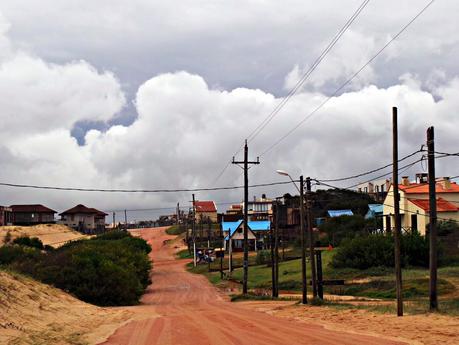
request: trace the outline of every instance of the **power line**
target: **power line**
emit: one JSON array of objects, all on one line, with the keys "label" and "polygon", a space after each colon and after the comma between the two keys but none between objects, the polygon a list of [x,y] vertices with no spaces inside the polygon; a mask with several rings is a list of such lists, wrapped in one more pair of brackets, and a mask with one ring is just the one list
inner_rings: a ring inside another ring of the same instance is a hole
[{"label": "power line", "polygon": [[364,69],[378,57],[383,51],[405,31],[409,26],[431,6],[435,0],[432,0],[420,11],[391,39],[371,58],[364,64],[347,80],[330,95],[311,112],[290,130],[271,145],[264,151],[259,155],[260,157],[271,151],[275,147],[283,141],[319,110],[326,104],[335,96],[346,86],[359,75],[362,70]]},{"label": "power line", "polygon": [[[129,193],[167,193],[188,192],[211,191],[231,190],[244,188],[244,186],[230,186],[224,187],[202,188],[174,189],[109,189],[87,188],[64,187],[48,186],[35,185],[23,184],[16,184],[12,183],[0,182],[0,186],[19,188],[41,189],[44,190],[72,191],[85,192]],[[282,185],[292,183],[288,181],[283,181],[281,182],[275,182],[251,185],[248,187],[252,188],[263,187],[278,185]]]},{"label": "power line", "polygon": [[290,91],[264,120],[251,132],[247,138],[249,142],[255,139],[261,132],[269,123],[280,111],[286,104],[297,92],[326,56],[336,44],[341,37],[360,14],[367,5],[370,0],[364,0],[351,16],[344,25],[333,38],[326,48],[322,52],[316,59],[312,65],[303,75],[297,82],[293,88]]},{"label": "power line", "polygon": [[[293,88],[289,92],[275,107],[261,123],[245,138],[250,142],[254,139],[279,112],[296,92],[297,92],[329,52],[336,44],[341,37],[360,14],[367,5],[370,0],[364,0],[362,3],[333,38],[332,40],[317,58],[312,65],[297,82]],[[230,159],[224,167],[213,181],[211,185],[214,185],[224,173],[232,162]],[[232,156],[236,156],[241,151],[244,146],[242,143],[241,145]]]},{"label": "power line", "polygon": [[[360,177],[377,172],[378,171],[385,169],[392,166],[393,162],[383,166],[372,170],[361,173],[358,174],[345,177],[338,178],[332,179],[323,179],[319,181],[328,182],[336,182],[348,180],[353,179]],[[413,156],[421,152],[422,152],[422,150],[418,150],[398,160],[398,162],[400,162]]]}]

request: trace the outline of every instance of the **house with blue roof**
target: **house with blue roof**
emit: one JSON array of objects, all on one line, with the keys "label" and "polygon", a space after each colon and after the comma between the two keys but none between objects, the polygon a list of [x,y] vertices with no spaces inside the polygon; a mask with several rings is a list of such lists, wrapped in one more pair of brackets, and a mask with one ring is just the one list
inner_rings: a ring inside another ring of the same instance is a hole
[{"label": "house with blue roof", "polygon": [[365,219],[370,219],[383,216],[383,205],[381,204],[369,204],[368,207],[369,209],[365,216]]},{"label": "house with blue roof", "polygon": [[353,210],[347,209],[343,209],[345,210],[328,210],[327,212],[330,218],[331,217],[338,217],[343,216],[345,215],[350,216],[354,215],[352,211]]},{"label": "house with blue roof", "polygon": [[[249,250],[256,250],[260,247],[264,247],[267,242],[266,239],[269,234],[271,227],[270,221],[248,221],[248,234]],[[224,244],[225,248],[229,247],[229,241],[231,241],[231,247],[233,251],[238,251],[243,250],[243,222],[244,221],[240,220],[235,222],[221,222],[222,230],[225,235],[225,242]]]}]

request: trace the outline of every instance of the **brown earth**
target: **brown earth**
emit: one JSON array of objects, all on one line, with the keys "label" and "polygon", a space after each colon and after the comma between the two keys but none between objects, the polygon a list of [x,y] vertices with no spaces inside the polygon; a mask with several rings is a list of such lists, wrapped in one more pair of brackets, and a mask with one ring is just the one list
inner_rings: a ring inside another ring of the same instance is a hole
[{"label": "brown earth", "polygon": [[267,344],[400,344],[404,342],[379,335],[371,335],[328,328],[315,322],[306,322],[297,320],[293,317],[277,317],[261,311],[257,311],[255,305],[229,302],[226,296],[213,287],[204,276],[191,274],[185,270],[186,260],[175,260],[174,255],[174,248],[165,241],[175,238],[165,233],[165,228],[159,229],[144,229],[137,232],[152,245],[153,249],[151,256],[154,262],[153,282],[142,299],[142,305],[130,308],[139,318],[118,329],[104,344],[130,345],[159,344]]},{"label": "brown earth", "polygon": [[130,318],[131,314],[127,310],[97,307],[83,302],[67,294],[60,290],[14,273],[0,271],[0,344],[17,345],[28,344],[32,345],[65,344],[81,345],[86,344],[95,344],[104,340],[117,327]]},{"label": "brown earth", "polygon": [[64,225],[58,224],[39,224],[41,225],[29,226],[0,226],[0,246],[4,244],[5,237],[9,231],[11,238],[12,239],[23,236],[38,237],[42,241],[44,245],[50,245],[54,247],[58,247],[61,246],[67,242],[78,239],[89,238],[89,236],[80,233]]}]

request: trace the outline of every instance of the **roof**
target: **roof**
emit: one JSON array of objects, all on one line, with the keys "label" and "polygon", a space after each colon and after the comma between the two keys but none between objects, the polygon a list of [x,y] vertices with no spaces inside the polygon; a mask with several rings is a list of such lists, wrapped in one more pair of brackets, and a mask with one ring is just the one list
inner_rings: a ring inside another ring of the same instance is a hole
[{"label": "roof", "polygon": [[71,214],[94,214],[100,216],[106,216],[107,214],[94,208],[89,208],[82,204],[78,204],[78,205],[61,213],[60,215]]},{"label": "roof", "polygon": [[383,204],[368,204],[369,209],[371,212],[378,213],[383,213]]},{"label": "roof", "polygon": [[[399,184],[399,189],[407,194],[428,194],[429,192],[429,187],[428,183],[411,183],[408,185]],[[456,182],[450,182],[450,188],[446,189],[444,189],[442,183],[437,181],[436,186],[436,193],[459,193],[459,184],[458,186]]]},{"label": "roof", "polygon": [[212,201],[195,201],[195,204],[194,202],[196,212],[217,212],[217,209],[215,203]]},{"label": "roof", "polygon": [[[459,209],[459,207],[448,201],[442,198],[438,198],[436,202],[437,210],[437,212],[457,212]],[[410,202],[427,212],[429,211],[429,200],[427,199],[408,199]]]},{"label": "roof", "polygon": [[57,211],[55,211],[47,207],[40,204],[31,204],[29,205],[11,205],[10,207],[12,210],[12,212],[21,213],[57,213]]},{"label": "roof", "polygon": [[346,210],[329,210],[327,211],[329,216],[332,217],[337,217],[341,216],[346,215],[350,216],[354,214],[353,213],[352,210],[348,209],[344,209]]},{"label": "roof", "polygon": [[[249,230],[254,231],[269,231],[271,225],[270,221],[249,221],[248,224]],[[235,232],[238,228],[239,228],[243,221],[239,220],[240,221],[232,222],[222,222],[222,230],[225,231],[229,231],[231,237]],[[224,240],[228,240],[228,236],[226,236]]]}]

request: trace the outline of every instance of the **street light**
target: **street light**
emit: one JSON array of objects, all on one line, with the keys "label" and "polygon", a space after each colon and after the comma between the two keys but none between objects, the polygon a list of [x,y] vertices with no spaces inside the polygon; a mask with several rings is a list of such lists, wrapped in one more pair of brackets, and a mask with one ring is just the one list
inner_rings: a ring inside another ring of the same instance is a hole
[{"label": "street light", "polygon": [[[305,243],[304,216],[304,180],[302,174],[300,177],[300,186],[299,188],[292,178],[289,173],[283,170],[275,170],[278,174],[289,177],[292,182],[300,194],[300,223],[301,239],[302,261],[302,279],[303,291],[302,303],[305,304],[307,303],[307,292],[306,269]],[[311,273],[313,293],[313,298],[317,297],[317,291],[316,272],[314,250],[312,227],[311,216],[309,204],[309,199],[308,202],[308,222],[309,244],[311,268]],[[308,192],[310,191],[310,179],[308,176],[307,180]]]}]

